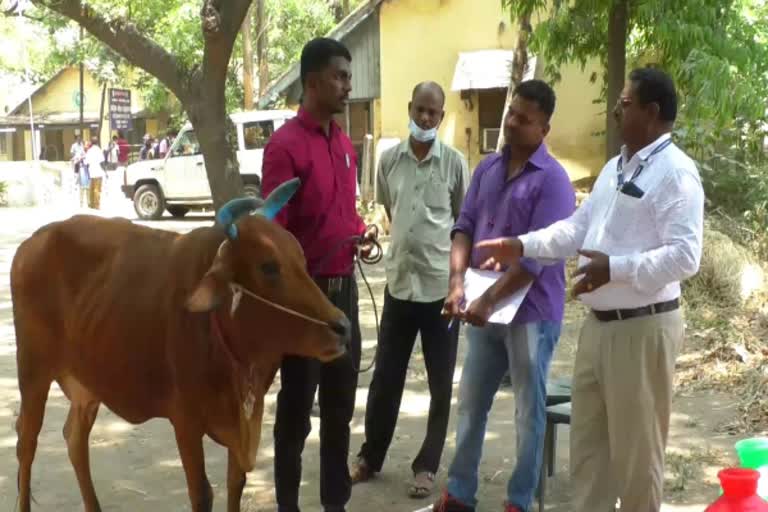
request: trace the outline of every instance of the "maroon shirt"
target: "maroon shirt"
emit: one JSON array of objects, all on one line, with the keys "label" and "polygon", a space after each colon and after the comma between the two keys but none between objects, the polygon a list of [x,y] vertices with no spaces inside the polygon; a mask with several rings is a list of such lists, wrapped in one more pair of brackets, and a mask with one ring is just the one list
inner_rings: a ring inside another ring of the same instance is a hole
[{"label": "maroon shirt", "polygon": [[304,110],[300,109],[297,116],[289,120],[273,134],[265,148],[262,172],[262,193],[265,197],[280,184],[295,177],[299,177],[301,181],[300,189],[278,215],[276,220],[296,237],[304,251],[310,274],[317,277],[343,276],[352,274],[355,244],[344,240],[364,233],[365,225],[356,210],[357,160],[351,141],[335,122],[331,122],[329,135],[326,136],[321,126]]}]

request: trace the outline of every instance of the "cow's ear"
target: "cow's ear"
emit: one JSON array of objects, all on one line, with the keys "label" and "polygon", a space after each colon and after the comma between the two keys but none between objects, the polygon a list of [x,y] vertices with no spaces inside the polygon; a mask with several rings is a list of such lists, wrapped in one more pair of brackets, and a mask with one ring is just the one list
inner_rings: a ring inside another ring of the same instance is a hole
[{"label": "cow's ear", "polygon": [[226,241],[220,247],[216,257],[211,267],[203,277],[200,282],[187,300],[186,307],[189,311],[197,313],[202,312],[208,312],[218,307],[222,303],[229,292],[232,278],[231,263],[231,259],[229,251],[229,245]]}]

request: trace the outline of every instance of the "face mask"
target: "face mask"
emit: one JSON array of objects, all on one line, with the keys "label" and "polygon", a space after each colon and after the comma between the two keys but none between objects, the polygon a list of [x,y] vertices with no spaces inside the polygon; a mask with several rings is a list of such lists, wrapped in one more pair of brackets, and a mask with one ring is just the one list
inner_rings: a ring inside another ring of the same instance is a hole
[{"label": "face mask", "polygon": [[437,134],[437,128],[433,128],[428,130],[425,130],[421,128],[411,119],[409,123],[409,128],[410,132],[414,139],[420,142],[431,142],[436,138]]}]

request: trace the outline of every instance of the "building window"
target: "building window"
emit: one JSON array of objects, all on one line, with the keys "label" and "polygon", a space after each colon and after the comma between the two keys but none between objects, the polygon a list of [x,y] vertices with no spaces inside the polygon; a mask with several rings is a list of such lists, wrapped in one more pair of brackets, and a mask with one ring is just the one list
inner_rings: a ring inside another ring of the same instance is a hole
[{"label": "building window", "polygon": [[5,133],[1,133],[0,131],[0,155],[7,155],[8,153],[8,135]]},{"label": "building window", "polygon": [[482,153],[490,153],[495,152],[498,139],[502,135],[500,131],[501,122],[504,115],[504,108],[507,92],[507,88],[488,89],[478,90],[478,108],[480,136],[480,147]]},{"label": "building window", "polygon": [[257,149],[263,149],[267,143],[274,130],[273,120],[268,120],[266,121],[262,121],[247,123],[243,124],[244,134],[244,142],[246,150]]}]

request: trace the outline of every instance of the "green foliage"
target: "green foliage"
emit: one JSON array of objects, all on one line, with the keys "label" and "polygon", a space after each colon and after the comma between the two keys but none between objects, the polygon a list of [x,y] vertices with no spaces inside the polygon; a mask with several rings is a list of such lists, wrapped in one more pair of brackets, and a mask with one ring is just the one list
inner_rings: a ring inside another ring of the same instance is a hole
[{"label": "green foliage", "polygon": [[[274,79],[282,74],[294,63],[298,60],[303,46],[307,41],[315,37],[324,35],[332,29],[335,24],[331,3],[326,0],[266,0],[268,44],[268,60],[270,68],[270,79]],[[254,41],[258,35],[254,33]]]},{"label": "green foliage", "polygon": [[[645,65],[656,65],[668,71],[675,80],[679,95],[679,114],[675,139],[699,163],[710,210],[738,221],[738,226],[727,232],[764,257],[768,257],[768,166],[764,147],[768,117],[768,3],[763,0],[658,0],[651,2],[640,0],[627,0],[630,18],[627,45],[627,64],[629,69]],[[559,71],[564,64],[574,62],[584,68],[588,62],[596,60],[602,64],[602,76],[592,76],[604,85],[599,100],[605,104],[605,86],[608,43],[608,17],[613,0],[554,0],[551,4],[543,0],[501,0],[514,20],[519,20],[526,11],[534,12],[534,30],[530,43],[531,51],[544,57],[548,75],[554,80],[560,80]]]}]

